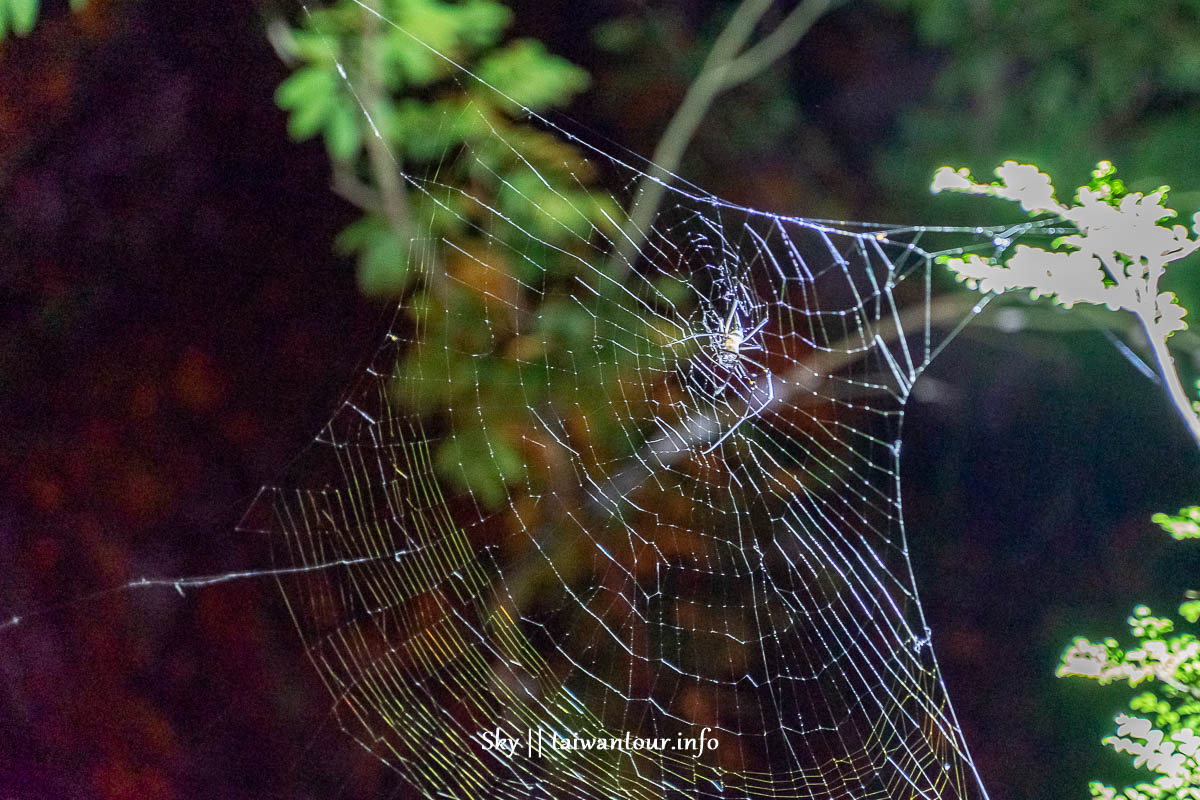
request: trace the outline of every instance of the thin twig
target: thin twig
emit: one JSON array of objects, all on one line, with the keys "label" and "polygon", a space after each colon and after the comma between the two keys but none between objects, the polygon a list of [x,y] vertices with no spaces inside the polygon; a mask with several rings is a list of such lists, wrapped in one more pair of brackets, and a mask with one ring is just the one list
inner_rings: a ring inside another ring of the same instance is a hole
[{"label": "thin twig", "polygon": [[[1121,287],[1128,288],[1139,300],[1137,307],[1126,307],[1139,322],[1154,356],[1155,368],[1161,379],[1170,401],[1196,443],[1200,448],[1200,418],[1187,395],[1168,347],[1166,337],[1157,324],[1157,312],[1158,282],[1162,274],[1165,261],[1154,264],[1144,279],[1145,287],[1138,287],[1135,279],[1116,261],[1116,252],[1088,250],[1100,261],[1109,278]],[[1164,257],[1171,256],[1173,260],[1193,254],[1200,245],[1200,239],[1185,247],[1160,255]]]},{"label": "thin twig", "polygon": [[743,0],[717,38],[704,63],[669,123],[653,153],[648,173],[642,177],[634,194],[622,235],[616,238],[608,270],[616,285],[622,283],[656,216],[666,191],[692,139],[715,99],[720,93],[755,77],[794,47],[817,19],[833,5],[833,0],[807,0],[795,9],[769,34],[748,50],[744,49],[759,22],[772,5],[772,0]]},{"label": "thin twig", "polygon": [[[381,209],[394,234],[406,243],[412,241],[413,227],[399,162],[386,143],[376,132],[374,124],[365,136],[365,146],[373,178],[377,187]],[[382,34],[380,16],[375,6],[376,0],[366,0],[369,13],[365,14],[361,56],[362,82],[360,92],[360,101],[367,112],[376,116],[386,101],[385,90],[379,68],[381,61],[378,54],[379,40]]]},{"label": "thin twig", "polygon": [[382,206],[378,192],[354,175],[346,165],[335,164],[332,181],[332,191],[364,212],[382,213]]},{"label": "thin twig", "polygon": [[786,16],[773,31],[751,48],[742,53],[725,71],[724,89],[739,85],[755,78],[775,62],[793,49],[807,33],[815,22],[835,5],[835,0],[809,0],[802,3]]}]

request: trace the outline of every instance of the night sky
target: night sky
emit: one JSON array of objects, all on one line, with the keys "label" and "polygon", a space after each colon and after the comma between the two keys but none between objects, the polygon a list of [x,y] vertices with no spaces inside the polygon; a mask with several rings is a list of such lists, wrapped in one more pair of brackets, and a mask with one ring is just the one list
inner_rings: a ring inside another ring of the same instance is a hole
[{"label": "night sky", "polygon": [[[262,485],[273,483],[318,431],[389,326],[391,304],[359,295],[352,263],[334,255],[331,241],[356,213],[330,190],[328,159],[320,143],[292,143],[272,94],[287,72],[263,34],[268,7],[229,0],[192,4],[92,0],[79,16],[50,3],[31,38],[3,43],[0,60],[0,618],[19,614],[23,621],[0,631],[0,794],[14,798],[371,798],[408,796],[396,777],[340,732],[272,580],[262,577],[185,590],[120,587],[141,577],[200,576],[262,569],[270,563],[264,540],[238,524]],[[981,319],[930,368],[928,400],[911,406],[905,422],[904,505],[916,577],[958,716],[994,800],[1085,797],[1088,778],[1122,779],[1121,760],[1099,746],[1126,694],[1053,678],[1058,655],[1073,635],[1124,634],[1124,617],[1137,602],[1170,612],[1200,572],[1199,551],[1171,541],[1149,522],[1150,514],[1196,502],[1200,460],[1165,398],[1096,332],[1001,334]],[[820,178],[854,218],[897,207],[865,175],[873,147],[891,134],[895,115],[927,88],[938,63],[894,18],[855,6],[823,20],[797,52],[800,91],[860,173]],[[563,15],[558,1],[514,2],[517,29],[594,72],[596,88],[567,115],[598,135],[647,154],[679,95],[679,86],[646,77],[649,102],[639,113],[623,104],[618,73],[589,43],[583,26],[638,5],[606,0]],[[715,193],[761,207],[822,217],[802,152],[760,146],[740,156],[736,136],[714,127],[696,141],[695,179]]]}]

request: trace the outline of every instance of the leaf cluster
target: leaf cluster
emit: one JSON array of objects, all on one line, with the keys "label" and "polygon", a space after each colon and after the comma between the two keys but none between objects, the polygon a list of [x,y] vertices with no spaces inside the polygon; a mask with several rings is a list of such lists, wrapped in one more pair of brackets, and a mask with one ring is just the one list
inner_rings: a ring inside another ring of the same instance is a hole
[{"label": "leaf cluster", "polygon": [[[1127,621],[1135,644],[1127,649],[1112,638],[1095,643],[1080,637],[1065,651],[1057,674],[1061,677],[1083,677],[1104,684],[1126,681],[1132,688],[1148,682],[1154,686],[1129,700],[1130,714],[1117,714],[1117,730],[1102,741],[1115,751],[1132,754],[1134,766],[1152,773],[1152,779],[1119,790],[1098,780],[1090,784],[1092,796],[1104,800],[1194,800],[1200,796],[1200,710],[1200,641],[1192,630],[1181,630],[1174,619],[1155,616],[1148,607],[1138,606]],[[1179,607],[1180,617],[1194,625],[1200,618],[1200,601],[1190,600]]]},{"label": "leaf cluster", "polygon": [[[1059,677],[1080,677],[1106,684],[1125,681],[1132,688],[1146,683],[1152,686],[1129,700],[1130,714],[1117,714],[1115,732],[1102,740],[1116,752],[1132,754],[1134,767],[1150,772],[1150,779],[1119,790],[1098,780],[1089,784],[1092,796],[1101,800],[1198,800],[1200,793],[1200,640],[1195,632],[1170,617],[1156,617],[1148,606],[1137,606],[1127,621],[1134,644],[1127,648],[1111,637],[1096,643],[1080,636],[1064,651],[1057,673]],[[1200,506],[1182,509],[1178,515],[1156,514],[1152,519],[1175,539],[1199,538]],[[1178,607],[1178,615],[1193,627],[1200,621],[1200,599],[1191,591],[1188,599]]]},{"label": "leaf cluster", "polygon": [[977,254],[940,259],[945,265],[970,286],[986,293],[1027,288],[1034,298],[1045,296],[1066,308],[1082,301],[1132,313],[1144,322],[1148,335],[1166,340],[1172,333],[1186,328],[1186,311],[1172,292],[1158,290],[1167,266],[1194,253],[1200,246],[1193,233],[1200,232],[1200,213],[1194,216],[1191,228],[1169,224],[1178,214],[1166,205],[1167,186],[1148,194],[1128,191],[1110,162],[1101,162],[1093,172],[1091,181],[1077,190],[1074,203],[1059,203],[1049,176],[1034,166],[1007,161],[995,170],[997,181],[978,184],[966,169],[940,168],[933,183],[933,192],[949,191],[990,196],[1018,203],[1032,217],[1051,215],[1078,232],[1057,238],[1049,249],[1019,244],[1011,256],[986,258]]},{"label": "leaf cluster", "polygon": [[502,502],[514,486],[549,480],[554,442],[538,441],[531,414],[553,404],[555,417],[576,417],[577,430],[604,442],[621,442],[621,432],[598,427],[606,370],[622,370],[637,346],[637,329],[627,324],[604,333],[606,340],[630,343],[617,354],[596,352],[598,316],[563,298],[565,287],[596,284],[597,239],[611,236],[620,212],[582,152],[539,123],[538,113],[565,105],[589,83],[588,73],[549,52],[538,40],[506,38],[512,12],[496,0],[386,0],[373,9],[351,0],[341,0],[306,16],[290,34],[297,70],[279,86],[275,100],[289,113],[289,131],[295,139],[323,138],[334,166],[335,185],[350,186],[363,212],[336,240],[338,251],[357,258],[360,287],[369,294],[403,297],[405,314],[422,328],[421,339],[401,352],[395,398],[436,427],[454,429],[432,456],[441,476],[490,507]]},{"label": "leaf cluster", "polygon": [[1163,513],[1154,514],[1152,520],[1176,540],[1191,539],[1200,539],[1200,506],[1190,506],[1180,510],[1177,515],[1170,515]]}]

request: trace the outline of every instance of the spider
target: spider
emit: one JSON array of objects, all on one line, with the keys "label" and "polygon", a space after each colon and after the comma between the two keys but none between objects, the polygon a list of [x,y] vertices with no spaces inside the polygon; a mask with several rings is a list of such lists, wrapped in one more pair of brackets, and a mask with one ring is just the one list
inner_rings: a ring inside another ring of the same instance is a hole
[{"label": "spider", "polygon": [[748,400],[744,414],[715,442],[703,454],[711,453],[744,422],[753,415],[760,412],[774,400],[774,389],[770,371],[764,365],[744,354],[754,351],[763,351],[761,344],[749,342],[762,331],[768,321],[765,317],[748,330],[738,316],[739,300],[735,299],[726,318],[722,321],[713,314],[709,315],[710,322],[716,323],[713,330],[693,334],[669,343],[670,346],[693,340],[709,339],[715,363],[726,371],[723,384],[713,369],[701,363],[697,364],[714,385],[721,383],[712,393],[713,398],[722,396],[735,377],[753,393],[756,389],[756,378],[745,368],[748,363],[767,377],[766,394],[761,404],[756,405]]},{"label": "spider", "polygon": [[[768,373],[766,367],[745,355],[746,352],[764,350],[758,343],[746,344],[763,329],[768,321],[765,317],[747,331],[738,315],[739,300],[734,300],[728,315],[723,322],[710,312],[710,321],[717,322],[713,330],[692,334],[667,344],[673,346],[691,340],[709,339],[714,361],[728,372],[726,380],[713,394],[721,395],[734,377],[738,378],[751,388],[755,387],[755,380],[746,368],[747,362],[763,373]],[[716,376],[710,372],[710,377]]]}]

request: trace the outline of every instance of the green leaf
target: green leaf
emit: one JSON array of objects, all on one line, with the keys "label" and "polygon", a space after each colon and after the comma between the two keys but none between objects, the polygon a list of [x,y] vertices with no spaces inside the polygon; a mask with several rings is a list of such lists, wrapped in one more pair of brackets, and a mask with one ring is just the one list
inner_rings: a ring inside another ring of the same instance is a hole
[{"label": "green leaf", "polygon": [[402,5],[401,12],[398,16],[398,26],[408,31],[420,31],[420,42],[412,41],[414,46],[431,53],[439,53],[451,57],[455,56],[459,39],[459,35],[454,6],[428,0],[410,0]]},{"label": "green leaf", "polygon": [[292,29],[290,33],[291,52],[302,60],[316,64],[330,65],[336,61],[336,53],[335,49],[337,40],[332,38],[327,33],[298,29]]},{"label": "green leaf", "polygon": [[463,111],[460,105],[452,101],[446,100],[429,103],[413,99],[404,99],[382,115],[383,130],[389,141],[401,146],[410,160],[421,162],[439,161],[451,149],[464,141],[465,124],[478,119],[478,114],[471,110]]},{"label": "green leaf", "polygon": [[511,43],[505,48],[492,52],[482,59],[476,71],[479,78],[519,106],[509,112],[519,112],[526,108],[536,111],[567,104],[573,96],[587,87],[589,80],[588,73],[563,59],[548,53],[542,43],[531,39],[521,39]]},{"label": "green leaf", "polygon": [[289,133],[294,140],[305,140],[317,134],[326,125],[334,111],[338,95],[338,78],[332,70],[323,66],[311,66],[299,70],[280,84],[275,93],[276,103],[282,108],[292,110],[288,123]]},{"label": "green leaf", "polygon": [[11,17],[11,26],[14,33],[19,36],[27,36],[32,30],[37,18],[39,6],[39,0],[8,0]]},{"label": "green leaf", "polygon": [[332,160],[345,162],[353,160],[358,153],[362,144],[362,131],[359,123],[361,118],[355,105],[346,98],[339,98],[331,107],[325,127],[325,140]]},{"label": "green leaf", "polygon": [[338,234],[334,241],[334,250],[342,255],[354,255],[366,247],[377,236],[386,232],[386,224],[377,216],[368,214],[352,222]]},{"label": "green leaf", "polygon": [[1192,506],[1181,509],[1177,515],[1171,515],[1160,513],[1153,515],[1152,520],[1176,540],[1193,539],[1200,539],[1200,506]]},{"label": "green leaf", "polygon": [[69,0],[69,5],[72,11],[78,12],[79,11],[86,7],[87,0]]},{"label": "green leaf", "polygon": [[365,295],[375,297],[394,297],[400,294],[408,282],[409,274],[409,263],[407,249],[396,236],[390,234],[376,240],[360,257],[357,278],[360,289]]},{"label": "green leaf", "polygon": [[282,82],[275,92],[275,100],[278,106],[284,109],[294,110],[319,100],[332,97],[338,87],[335,72],[323,66],[308,66],[297,71]]},{"label": "green leaf", "polygon": [[288,123],[289,136],[298,141],[302,141],[313,137],[321,130],[325,123],[333,104],[331,99],[321,99],[299,107],[290,117]]},{"label": "green leaf", "polygon": [[336,250],[345,255],[358,254],[358,282],[362,292],[370,296],[396,296],[405,289],[410,275],[408,247],[392,231],[383,218],[377,215],[368,215],[353,223],[343,230],[334,242]]},{"label": "green leaf", "polygon": [[512,12],[509,8],[492,0],[471,0],[458,8],[458,23],[460,36],[469,44],[477,48],[493,47],[511,22]]},{"label": "green leaf", "polygon": [[595,27],[592,33],[592,38],[597,47],[609,53],[620,54],[628,53],[636,46],[642,35],[643,25],[637,18],[625,16],[604,21]]},{"label": "green leaf", "polygon": [[486,507],[495,508],[503,502],[507,495],[507,484],[519,478],[524,465],[520,455],[500,437],[495,436],[489,437],[481,427],[464,430],[441,446],[435,458],[439,472],[453,483],[464,488],[481,500]]},{"label": "green leaf", "polygon": [[388,87],[396,91],[406,84],[412,87],[422,87],[430,85],[448,73],[450,66],[446,61],[429,48],[400,31],[396,31],[380,40],[378,47],[379,56],[382,61],[382,73],[387,76]]}]

